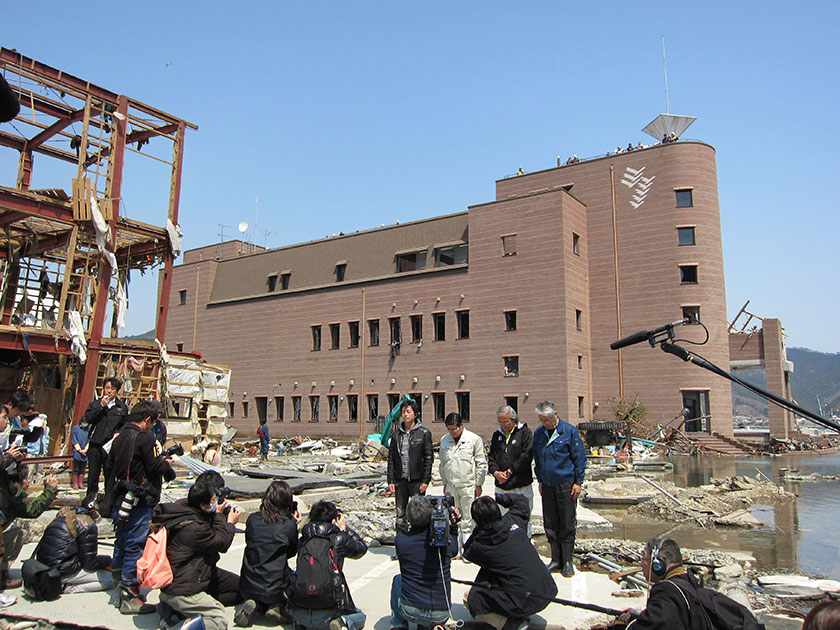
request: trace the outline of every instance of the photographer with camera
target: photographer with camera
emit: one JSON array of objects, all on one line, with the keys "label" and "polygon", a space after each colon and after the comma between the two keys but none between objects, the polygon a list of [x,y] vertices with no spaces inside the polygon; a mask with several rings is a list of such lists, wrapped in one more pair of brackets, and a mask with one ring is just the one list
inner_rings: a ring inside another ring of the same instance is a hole
[{"label": "photographer with camera", "polygon": [[452,504],[451,497],[429,497],[418,495],[409,500],[406,510],[409,527],[409,532],[397,532],[395,543],[401,572],[393,578],[391,590],[391,629],[407,630],[409,621],[425,627],[445,623],[450,617],[451,588],[450,561],[458,552],[457,523],[460,516]]},{"label": "photographer with camera", "polygon": [[[126,404],[117,396],[122,386],[122,381],[115,377],[107,377],[103,385],[103,396],[90,403],[82,418],[91,427],[87,452],[88,464],[87,493],[82,502],[88,502],[97,498],[100,474],[104,468],[105,484],[105,493],[109,490],[108,481],[110,477],[110,465],[108,453],[105,449],[105,445],[113,438],[127,420],[129,410]],[[107,516],[108,512],[102,512]]]},{"label": "photographer with camera", "polygon": [[[530,519],[530,509],[527,497],[521,494],[504,493],[495,495],[495,500],[489,496],[477,498],[472,505],[472,515],[476,528],[464,547],[465,558],[481,567],[474,581],[481,586],[474,586],[464,595],[464,602],[473,616],[486,622],[498,630],[522,630],[527,627],[529,617],[544,609],[558,592],[555,582],[528,537],[527,526]],[[509,509],[502,517],[500,506]]]},{"label": "photographer with camera", "polygon": [[206,471],[198,476],[186,499],[158,505],[153,513],[152,526],[167,526],[167,556],[173,575],[173,582],[161,590],[159,614],[169,628],[183,617],[189,618],[182,628],[206,628],[210,630],[224,630],[229,628],[224,606],[233,606],[239,602],[239,576],[217,567],[220,555],[228,550],[235,536],[235,525],[242,514],[230,505],[226,498],[229,492],[221,475],[215,471]]},{"label": "photographer with camera", "polygon": [[158,445],[151,432],[151,428],[163,408],[157,401],[148,400],[137,403],[132,409],[124,425],[112,445],[109,464],[110,477],[106,482],[106,493],[102,500],[100,507],[103,514],[108,515],[114,520],[115,538],[112,571],[115,582],[119,582],[117,604],[122,614],[147,614],[155,611],[155,607],[147,604],[140,592],[136,569],[137,561],[143,552],[153,508],[159,503],[163,479],[170,480],[175,479],[175,473],[171,466],[171,459],[162,456]]}]

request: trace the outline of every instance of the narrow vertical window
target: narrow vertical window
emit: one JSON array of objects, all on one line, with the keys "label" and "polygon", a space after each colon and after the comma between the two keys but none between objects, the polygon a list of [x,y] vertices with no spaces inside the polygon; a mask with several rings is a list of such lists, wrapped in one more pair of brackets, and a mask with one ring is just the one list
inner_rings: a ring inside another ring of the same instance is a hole
[{"label": "narrow vertical window", "polygon": [[311,325],[312,341],[312,351],[319,351],[321,348],[321,325]]},{"label": "narrow vertical window", "polygon": [[456,312],[456,319],[458,331],[458,339],[466,339],[470,337],[469,328],[469,310],[461,310]]},{"label": "narrow vertical window", "polygon": [[443,422],[446,416],[445,405],[445,393],[433,393],[432,395],[434,411],[434,422]]},{"label": "narrow vertical window", "polygon": [[519,357],[520,356],[516,355],[503,356],[504,366],[504,377],[519,377]]},{"label": "narrow vertical window", "polygon": [[185,289],[183,290],[179,290],[179,304],[182,305],[186,305],[187,301],[187,290]]},{"label": "narrow vertical window", "polygon": [[338,395],[328,395],[329,419],[328,421],[332,423],[338,422],[339,408],[339,399]]},{"label": "narrow vertical window", "polygon": [[583,331],[583,317],[582,310],[576,308],[575,313],[575,323],[577,331]]},{"label": "narrow vertical window", "polygon": [[371,422],[377,421],[379,413],[378,405],[379,401],[379,396],[376,394],[367,394],[368,408],[368,417]]},{"label": "narrow vertical window", "polygon": [[273,292],[276,290],[278,278],[278,276],[275,272],[275,274],[270,274],[267,278],[267,288],[268,292]]},{"label": "narrow vertical window", "polygon": [[446,339],[445,330],[445,313],[433,313],[434,337],[434,341],[442,341]]},{"label": "narrow vertical window", "polygon": [[242,401],[243,418],[248,418],[249,407],[249,403],[246,401]]},{"label": "narrow vertical window", "polygon": [[331,342],[331,349],[340,349],[340,323],[329,323]]},{"label": "narrow vertical window", "polygon": [[517,330],[517,311],[515,310],[504,311],[505,327],[505,331],[513,331]]},{"label": "narrow vertical window", "polygon": [[516,234],[510,234],[501,236],[502,248],[502,255],[505,257],[511,256],[515,256],[517,252]]},{"label": "narrow vertical window", "polygon": [[293,412],[293,422],[300,423],[302,419],[302,403],[301,396],[292,396]]},{"label": "narrow vertical window", "polygon": [[348,422],[354,423],[358,422],[358,394],[347,394],[348,416]]},{"label": "narrow vertical window", "polygon": [[287,272],[280,275],[280,284],[282,290],[288,290],[290,285],[290,272]]},{"label": "narrow vertical window", "polygon": [[456,392],[456,399],[458,412],[464,422],[468,422],[470,418],[470,392]]},{"label": "narrow vertical window", "polygon": [[352,321],[348,323],[349,348],[358,348],[360,339],[359,323],[358,321]]},{"label": "narrow vertical window", "polygon": [[336,282],[342,282],[345,280],[347,263],[342,261],[336,264],[335,268]]},{"label": "narrow vertical window", "polygon": [[409,316],[410,320],[412,339],[412,343],[417,344],[422,342],[422,314],[413,314]]},{"label": "narrow vertical window", "polygon": [[585,417],[584,397],[582,396],[578,396],[578,417],[582,418]]},{"label": "narrow vertical window", "polygon": [[379,345],[379,319],[368,319],[369,335],[369,344],[372,348]]},{"label": "narrow vertical window", "polygon": [[283,422],[284,418],[284,414],[285,404],[284,406],[285,396],[275,396],[274,399],[275,404],[276,422]]},{"label": "narrow vertical window", "polygon": [[580,256],[580,236],[576,233],[572,233],[572,249],[574,254]]},{"label": "narrow vertical window", "polygon": [[320,398],[317,394],[310,397],[311,418],[310,421],[314,423],[319,422],[320,410]]}]

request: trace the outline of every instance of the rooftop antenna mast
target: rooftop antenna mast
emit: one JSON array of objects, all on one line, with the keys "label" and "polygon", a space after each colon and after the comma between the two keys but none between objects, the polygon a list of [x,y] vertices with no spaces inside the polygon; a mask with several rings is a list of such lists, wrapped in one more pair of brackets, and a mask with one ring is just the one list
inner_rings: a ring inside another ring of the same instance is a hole
[{"label": "rooftop antenna mast", "polygon": [[217,248],[217,258],[222,258],[222,253],[223,246],[225,239],[225,233],[224,235],[225,228],[229,228],[231,227],[223,224],[218,224],[219,228],[219,234],[220,240],[219,244]]},{"label": "rooftop antenna mast", "polygon": [[258,221],[259,209],[259,193],[257,190],[256,195],[256,201],[255,218],[253,235],[252,248],[252,252],[256,252],[256,242]]},{"label": "rooftop antenna mast", "polygon": [[669,103],[668,81],[667,76],[667,65],[665,43],[665,39],[663,35],[662,39],[663,65],[665,88],[666,110],[666,114],[670,114]]}]

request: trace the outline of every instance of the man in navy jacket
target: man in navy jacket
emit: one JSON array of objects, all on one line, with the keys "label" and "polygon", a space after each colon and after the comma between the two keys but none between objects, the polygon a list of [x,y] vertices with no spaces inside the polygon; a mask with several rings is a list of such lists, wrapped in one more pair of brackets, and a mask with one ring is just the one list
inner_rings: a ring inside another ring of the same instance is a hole
[{"label": "man in navy jacket", "polygon": [[561,570],[564,577],[574,576],[573,557],[576,523],[576,503],[582,488],[586,463],[585,449],[577,429],[559,418],[555,403],[545,400],[537,405],[536,412],[541,425],[534,433],[533,448],[535,471],[542,499],[544,526],[551,550],[551,563],[547,566],[551,572]]}]

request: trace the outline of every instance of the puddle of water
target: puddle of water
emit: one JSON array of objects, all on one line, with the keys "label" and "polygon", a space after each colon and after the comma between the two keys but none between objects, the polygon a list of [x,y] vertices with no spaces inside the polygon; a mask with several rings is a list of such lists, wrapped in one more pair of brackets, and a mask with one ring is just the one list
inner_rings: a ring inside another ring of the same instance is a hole
[{"label": "puddle of water", "polygon": [[[765,525],[755,529],[705,529],[693,525],[662,522],[639,522],[638,518],[628,517],[626,511],[615,509],[595,509],[615,524],[614,530],[606,536],[641,541],[667,533],[685,547],[745,551],[753,554],[759,568],[767,570],[777,568],[836,578],[840,575],[840,537],[835,532],[840,506],[840,481],[824,481],[785,484],[785,488],[799,495],[795,501],[776,505],[754,505],[750,511]],[[780,468],[798,469],[803,475],[814,473],[833,476],[840,471],[840,454],[824,455],[788,455],[770,458],[723,458],[673,457],[674,470],[658,477],[682,487],[693,487],[710,483],[710,479],[741,475],[764,479],[759,472],[778,483]],[[604,537],[604,533],[580,531],[578,535],[582,538]]]}]

